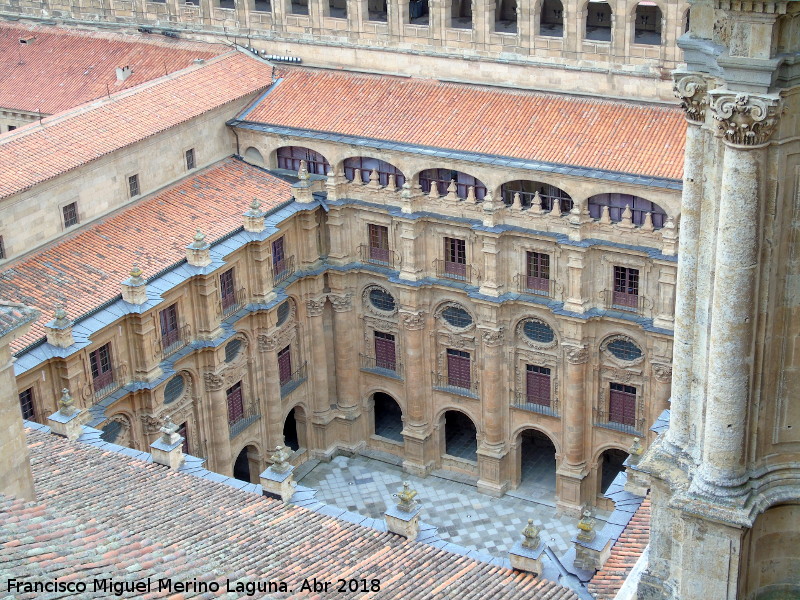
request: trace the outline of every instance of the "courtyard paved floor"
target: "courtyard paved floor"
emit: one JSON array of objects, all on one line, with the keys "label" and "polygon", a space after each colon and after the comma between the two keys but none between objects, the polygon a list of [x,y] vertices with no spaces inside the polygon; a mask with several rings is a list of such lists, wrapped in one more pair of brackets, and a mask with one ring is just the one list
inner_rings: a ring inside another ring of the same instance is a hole
[{"label": "courtyard paved floor", "polygon": [[[298,479],[302,485],[317,490],[316,500],[373,518],[382,518],[389,502],[394,502],[398,490],[406,480],[416,490],[422,507],[421,520],[437,527],[440,538],[452,543],[503,557],[520,535],[528,518],[532,518],[557,556],[561,556],[571,548],[570,539],[576,531],[577,519],[557,517],[554,503],[555,467],[546,461],[531,461],[523,466],[523,486],[501,498],[495,498],[479,493],[474,485],[449,479],[460,476],[439,471],[423,479],[406,473],[399,466],[364,456],[347,457],[338,456],[329,463],[311,462],[303,471],[310,469]],[[597,518],[604,521],[608,513],[598,511]]]}]

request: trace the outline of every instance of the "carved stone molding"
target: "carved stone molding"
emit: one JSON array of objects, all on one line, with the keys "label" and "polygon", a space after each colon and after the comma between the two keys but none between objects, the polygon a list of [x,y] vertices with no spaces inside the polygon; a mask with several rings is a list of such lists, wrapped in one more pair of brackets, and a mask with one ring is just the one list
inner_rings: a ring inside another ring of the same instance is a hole
[{"label": "carved stone molding", "polygon": [[451,348],[464,350],[465,349],[472,351],[475,347],[475,337],[468,335],[440,332],[438,338],[440,345]]},{"label": "carved stone molding", "polygon": [[380,319],[375,317],[365,316],[364,319],[364,323],[370,328],[378,330],[378,331],[391,332],[397,331],[397,324],[392,321],[384,319]]},{"label": "carved stone molding", "polygon": [[332,294],[328,294],[328,299],[332,302],[333,308],[336,312],[345,312],[350,310],[353,308],[352,301],[352,294],[348,293],[346,295],[340,296]]},{"label": "carved stone molding", "polygon": [[383,317],[392,316],[398,312],[397,302],[395,298],[395,302],[394,309],[390,311],[383,310],[375,306],[370,299],[370,293],[374,290],[379,290],[394,297],[390,292],[383,287],[378,285],[367,285],[362,292],[362,304],[366,311]]},{"label": "carved stone molding", "polygon": [[527,318],[520,320],[516,327],[516,338],[530,348],[537,350],[551,349],[556,347],[558,344],[558,340],[554,334],[552,341],[544,343],[533,340],[525,334],[525,324],[530,321],[532,321],[543,324],[552,330],[554,328],[548,323],[542,319],[534,318]]},{"label": "carved stone molding", "polygon": [[215,373],[211,372],[207,372],[203,375],[205,387],[207,391],[211,392],[221,390],[224,384],[224,379],[222,375]]},{"label": "carved stone molding", "polygon": [[402,311],[400,314],[400,319],[406,329],[411,330],[419,330],[424,328],[425,322],[424,311]]},{"label": "carved stone molding", "polygon": [[262,333],[257,335],[257,340],[260,352],[274,351],[287,345],[294,339],[297,329],[297,324],[293,323],[289,326],[283,326],[279,329],[271,334]]},{"label": "carved stone molding", "polygon": [[322,315],[323,310],[324,308],[325,300],[324,296],[316,299],[310,299],[306,301],[306,311],[308,316],[314,317]]},{"label": "carved stone molding", "polygon": [[499,329],[495,330],[486,329],[482,331],[482,335],[484,344],[489,347],[495,347],[503,344],[505,337],[505,327],[500,327]]},{"label": "carved stone molding", "polygon": [[776,96],[758,96],[742,93],[737,94],[722,90],[709,92],[712,98],[713,117],[718,123],[718,128],[727,144],[737,147],[757,147],[767,143],[777,127],[781,111],[781,100]]},{"label": "carved stone molding", "polygon": [[705,122],[705,114],[708,107],[708,88],[706,80],[700,74],[691,74],[674,72],[673,75],[675,81],[673,87],[674,95],[681,101],[681,105],[684,110],[687,121],[699,124]]},{"label": "carved stone molding", "polygon": [[162,420],[152,415],[146,414],[141,414],[140,417],[144,431],[150,434],[155,433],[159,431],[162,424]]},{"label": "carved stone molding", "polygon": [[587,362],[589,357],[588,347],[583,346],[570,346],[565,348],[565,356],[568,362],[572,364],[581,364]]},{"label": "carved stone molding", "polygon": [[653,363],[652,368],[654,377],[658,382],[663,383],[670,383],[672,376],[672,365],[654,364]]}]

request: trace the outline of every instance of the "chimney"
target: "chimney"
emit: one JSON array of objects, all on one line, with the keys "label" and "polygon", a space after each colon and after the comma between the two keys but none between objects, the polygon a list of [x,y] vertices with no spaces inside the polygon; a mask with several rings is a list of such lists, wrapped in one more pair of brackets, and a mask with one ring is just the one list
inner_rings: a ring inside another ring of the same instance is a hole
[{"label": "chimney", "polygon": [[132,67],[128,65],[129,66],[117,67],[116,71],[117,82],[123,82],[127,80],[132,74]]}]

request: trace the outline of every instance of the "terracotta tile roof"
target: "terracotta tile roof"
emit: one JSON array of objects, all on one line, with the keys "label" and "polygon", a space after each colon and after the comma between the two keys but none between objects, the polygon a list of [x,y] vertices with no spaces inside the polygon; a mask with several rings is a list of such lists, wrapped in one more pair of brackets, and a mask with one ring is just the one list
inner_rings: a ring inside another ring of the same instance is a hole
[{"label": "terracotta tile roof", "polygon": [[85,313],[120,293],[120,283],[127,278],[132,264],[139,264],[147,277],[185,257],[185,247],[198,227],[213,241],[243,224],[243,214],[254,197],[261,199],[263,211],[278,205],[292,197],[290,184],[238,159],[229,158],[123,211],[94,223],[53,245],[7,265],[0,275],[0,298],[21,302],[41,311],[42,315],[28,334],[12,343],[12,350],[16,351],[44,335],[44,324],[50,320],[56,305],[65,302],[70,316],[75,317]]},{"label": "terracotta tile roof", "polygon": [[81,106],[27,125],[12,133],[0,136],[0,162],[4,167],[0,172],[0,198],[14,194],[108,154],[154,135],[225,104],[246,96],[270,85],[272,66],[234,50],[208,61],[116,94]]},{"label": "terracotta tile roof", "polygon": [[[174,40],[159,36],[128,35],[67,30],[52,26],[24,26],[0,22],[0,107],[49,114],[56,113],[89,101],[142,83],[189,66],[195,58],[207,59],[225,52],[230,48],[220,44],[206,44]],[[132,75],[123,82],[117,82],[116,67],[132,66]],[[19,39],[36,37],[31,43],[21,44]]]},{"label": "terracotta tile roof", "polygon": [[682,175],[685,132],[685,121],[679,109],[555,95],[426,80],[282,67],[275,74],[283,79],[243,120],[457,150],[484,153],[650,176],[680,179]]},{"label": "terracotta tile roof", "polygon": [[[274,598],[363,598],[417,600],[456,598],[463,600],[578,600],[574,592],[558,584],[447,552],[391,534],[362,527],[212,481],[170,471],[164,467],[36,431],[26,431],[38,501],[34,505],[0,504],[0,511],[6,510],[0,524],[0,559],[3,571],[12,576],[87,580],[92,574],[104,572],[106,577],[130,578],[126,571],[142,578],[151,573],[169,569],[175,578],[190,579],[198,572],[197,562],[203,562],[208,579],[285,580],[292,591]],[[327,593],[314,594],[298,590],[304,578],[335,582],[338,578],[379,579],[382,587],[379,593],[335,593],[333,584]]]},{"label": "terracotta tile roof", "polygon": [[650,536],[651,503],[649,495],[643,502],[612,549],[611,553],[602,570],[598,571],[588,584],[589,592],[599,600],[613,600],[617,594],[631,570],[648,544]]},{"label": "terracotta tile roof", "polygon": [[36,312],[21,304],[17,303],[7,302],[0,300],[0,337],[5,335],[25,324],[34,320],[38,316]]}]

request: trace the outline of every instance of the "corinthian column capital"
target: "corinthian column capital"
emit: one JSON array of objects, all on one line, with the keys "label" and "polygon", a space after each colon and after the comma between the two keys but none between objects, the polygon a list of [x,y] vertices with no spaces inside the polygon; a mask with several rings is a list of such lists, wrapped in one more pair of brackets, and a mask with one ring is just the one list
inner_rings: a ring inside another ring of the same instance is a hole
[{"label": "corinthian column capital", "polygon": [[734,147],[745,148],[751,148],[763,146],[767,143],[777,127],[782,110],[782,105],[780,97],[776,95],[756,95],[719,89],[709,92],[714,119],[718,122],[718,128],[727,144]]},{"label": "corinthian column capital", "polygon": [[708,96],[708,83],[701,73],[673,72],[673,80],[674,78],[673,90],[675,97],[681,101],[681,106],[685,112],[685,116],[688,122],[696,124],[702,124],[705,120],[705,116],[709,101]]}]

